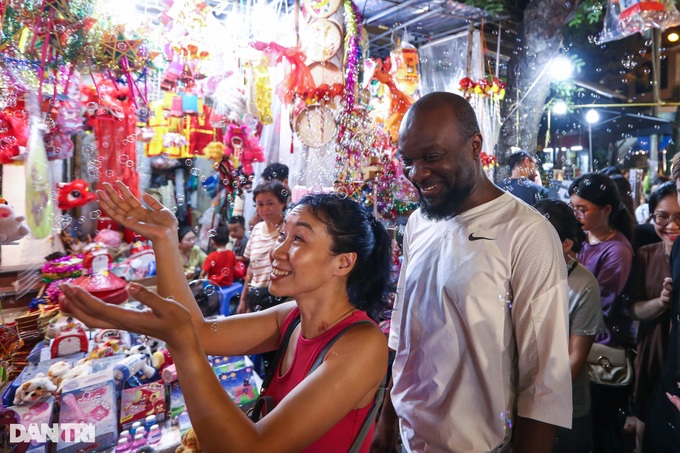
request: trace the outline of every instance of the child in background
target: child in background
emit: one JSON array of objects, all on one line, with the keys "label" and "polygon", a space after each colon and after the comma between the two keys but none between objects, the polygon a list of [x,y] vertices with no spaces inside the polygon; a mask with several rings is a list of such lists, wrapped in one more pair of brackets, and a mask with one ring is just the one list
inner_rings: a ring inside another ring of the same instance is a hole
[{"label": "child in background", "polygon": [[249,237],[246,236],[245,221],[244,217],[239,215],[231,217],[228,222],[229,235],[233,241],[233,251],[236,256],[237,261],[247,262],[248,260],[243,257]]},{"label": "child in background", "polygon": [[221,287],[229,286],[233,283],[234,277],[234,267],[236,264],[236,257],[233,251],[227,249],[227,245],[229,241],[230,232],[228,228],[224,226],[219,226],[216,231],[216,235],[211,239],[216,249],[216,250],[208,255],[203,264],[201,273],[199,279],[207,278],[213,283]]}]

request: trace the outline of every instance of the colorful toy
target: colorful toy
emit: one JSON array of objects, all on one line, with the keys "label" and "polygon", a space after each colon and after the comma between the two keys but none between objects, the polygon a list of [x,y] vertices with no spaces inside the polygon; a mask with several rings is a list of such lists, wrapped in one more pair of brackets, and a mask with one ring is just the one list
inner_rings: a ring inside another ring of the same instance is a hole
[{"label": "colorful toy", "polygon": [[197,437],[195,432],[193,428],[191,428],[182,436],[180,446],[177,448],[176,453],[201,453],[202,451]]},{"label": "colorful toy", "polygon": [[57,185],[58,189],[58,208],[64,210],[68,210],[77,207],[83,206],[93,201],[97,198],[95,194],[90,191],[89,184],[85,181],[81,179],[77,179],[68,183],[60,183]]},{"label": "colorful toy", "polygon": [[87,337],[84,331],[80,329],[74,329],[61,334],[54,339],[50,348],[52,358],[62,357],[79,352],[87,353],[89,349],[89,345]]},{"label": "colorful toy", "polygon": [[10,206],[4,198],[0,197],[0,245],[16,245],[18,240],[29,234],[30,230],[26,224],[24,216],[16,216],[14,209]]},{"label": "colorful toy", "polygon": [[57,387],[52,382],[44,373],[38,373],[34,378],[22,384],[16,392],[14,400],[14,405],[30,404],[48,399],[51,396],[57,391]]},{"label": "colorful toy", "polygon": [[134,421],[144,421],[149,415],[154,415],[157,421],[163,421],[166,409],[165,392],[165,386],[161,381],[152,382],[136,387],[123,389],[121,393],[120,416],[120,425],[127,430]]},{"label": "colorful toy", "polygon": [[114,366],[114,379],[119,382],[124,381],[140,372],[148,379],[152,378],[156,372],[156,370],[148,364],[148,358],[141,354],[134,354],[127,357]]},{"label": "colorful toy", "polygon": [[166,368],[174,363],[174,362],[168,350],[164,348],[163,350],[159,350],[153,353],[151,357],[151,363],[154,368],[161,370]]},{"label": "colorful toy", "polygon": [[124,346],[121,340],[115,339],[109,339],[102,343],[99,343],[91,352],[88,357],[88,360],[97,359],[111,356],[123,353],[124,351]]}]

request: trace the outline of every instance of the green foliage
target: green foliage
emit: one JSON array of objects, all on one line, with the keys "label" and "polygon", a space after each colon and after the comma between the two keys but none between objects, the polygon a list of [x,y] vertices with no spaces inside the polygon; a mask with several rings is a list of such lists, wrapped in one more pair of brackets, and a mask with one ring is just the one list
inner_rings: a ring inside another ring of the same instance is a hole
[{"label": "green foliage", "polygon": [[571,27],[581,27],[584,23],[591,24],[597,23],[604,17],[603,15],[606,10],[607,4],[606,0],[584,0],[575,8],[572,16],[568,24]]},{"label": "green foliage", "polygon": [[502,0],[466,0],[465,3],[466,5],[475,7],[481,9],[485,11],[492,16],[500,15],[504,12],[506,8],[506,3]]}]

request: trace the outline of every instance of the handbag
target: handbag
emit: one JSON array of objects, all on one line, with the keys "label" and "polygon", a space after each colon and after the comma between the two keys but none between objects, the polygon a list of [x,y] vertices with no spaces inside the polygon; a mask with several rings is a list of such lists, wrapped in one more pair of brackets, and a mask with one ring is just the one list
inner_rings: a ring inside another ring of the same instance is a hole
[{"label": "handbag", "polygon": [[596,384],[611,386],[627,386],[632,382],[634,374],[633,365],[633,358],[636,352],[631,349],[617,348],[597,343],[593,343],[587,358],[588,373],[590,381]]},{"label": "handbag", "polygon": [[[289,325],[284,333],[280,344],[263,380],[262,387],[254,406],[248,413],[249,418],[254,422],[258,421],[274,408],[274,399],[270,396],[264,396],[264,392],[270,383],[278,369],[278,365],[287,348],[291,336],[294,330],[300,322],[300,318],[298,315]],[[371,407],[347,453],[358,453],[369,431],[382,404],[386,389],[386,379],[386,374],[377,390]],[[333,344],[345,333],[354,327],[363,324],[370,323],[370,321],[362,320],[349,325],[332,338],[320,352],[308,372],[307,376],[319,367],[322,363]]]}]

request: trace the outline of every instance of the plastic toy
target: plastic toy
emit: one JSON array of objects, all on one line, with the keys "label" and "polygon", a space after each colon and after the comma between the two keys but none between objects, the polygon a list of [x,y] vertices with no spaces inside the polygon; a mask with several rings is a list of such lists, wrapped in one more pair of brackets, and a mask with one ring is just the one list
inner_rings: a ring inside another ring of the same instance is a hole
[{"label": "plastic toy", "polygon": [[78,329],[65,332],[56,337],[53,341],[51,347],[51,358],[61,357],[77,353],[78,352],[83,352],[88,353],[89,345],[87,337],[84,331],[79,329]]},{"label": "plastic toy", "polygon": [[148,379],[152,378],[157,371],[149,365],[148,360],[143,354],[134,354],[127,357],[114,366],[114,379],[119,382],[124,381],[140,372]]}]

